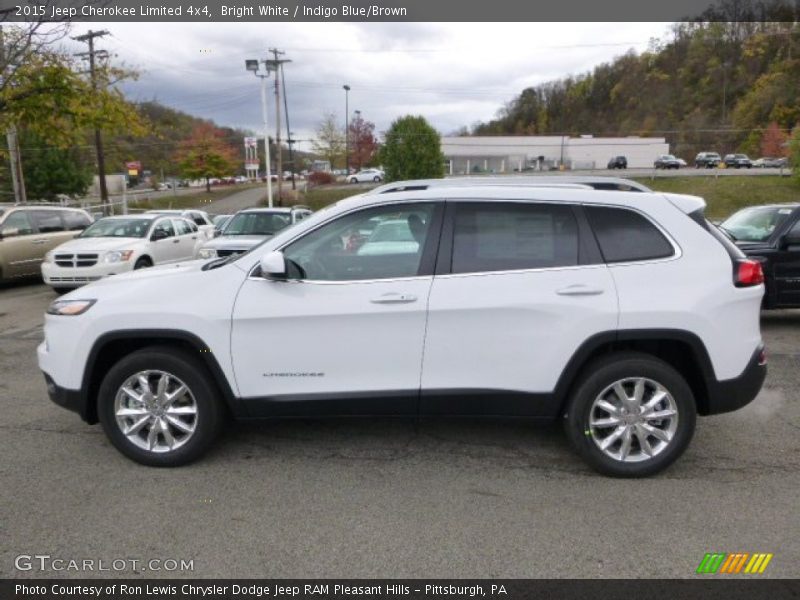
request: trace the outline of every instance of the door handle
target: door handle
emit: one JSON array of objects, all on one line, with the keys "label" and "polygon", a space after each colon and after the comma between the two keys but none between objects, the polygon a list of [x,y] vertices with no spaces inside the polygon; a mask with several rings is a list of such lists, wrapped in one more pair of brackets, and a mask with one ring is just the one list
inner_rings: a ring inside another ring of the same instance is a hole
[{"label": "door handle", "polygon": [[180,240],[178,239],[174,239],[172,243],[174,244],[179,243],[180,243]]},{"label": "door handle", "polygon": [[387,293],[375,298],[371,299],[371,302],[377,304],[394,304],[411,303],[416,301],[417,297],[411,294],[391,293]]},{"label": "door handle", "polygon": [[563,296],[590,296],[604,294],[604,289],[596,288],[580,284],[575,284],[557,290],[556,293]]},{"label": "door handle", "polygon": [[41,245],[47,243],[47,239],[40,239],[38,240],[33,240],[31,243],[34,245]]}]

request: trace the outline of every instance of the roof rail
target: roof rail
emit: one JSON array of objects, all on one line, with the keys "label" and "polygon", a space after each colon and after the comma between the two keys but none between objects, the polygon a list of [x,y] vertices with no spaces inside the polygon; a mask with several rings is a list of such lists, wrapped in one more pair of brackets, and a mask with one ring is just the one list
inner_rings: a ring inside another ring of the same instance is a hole
[{"label": "roof rail", "polygon": [[576,185],[587,186],[593,189],[602,190],[642,192],[652,192],[650,188],[638,182],[623,178],[599,176],[552,175],[520,176],[503,176],[463,177],[452,178],[398,181],[379,186],[367,192],[368,195],[405,191],[415,191],[441,187],[482,186],[546,187],[560,187]]}]

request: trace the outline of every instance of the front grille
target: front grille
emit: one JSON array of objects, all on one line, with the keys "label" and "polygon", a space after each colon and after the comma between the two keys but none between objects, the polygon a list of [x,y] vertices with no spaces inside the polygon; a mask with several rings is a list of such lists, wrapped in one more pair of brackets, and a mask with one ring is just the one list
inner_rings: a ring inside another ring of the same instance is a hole
[{"label": "front grille", "polygon": [[61,267],[73,268],[74,267],[87,267],[94,266],[98,260],[98,254],[62,254],[60,253],[55,255],[54,260],[57,265]]},{"label": "front grille", "polygon": [[217,250],[217,256],[220,257],[224,257],[236,254],[241,254],[245,252],[244,250]]},{"label": "front grille", "polygon": [[90,277],[50,277],[49,280],[50,283],[87,283],[98,280],[102,277],[96,276]]}]

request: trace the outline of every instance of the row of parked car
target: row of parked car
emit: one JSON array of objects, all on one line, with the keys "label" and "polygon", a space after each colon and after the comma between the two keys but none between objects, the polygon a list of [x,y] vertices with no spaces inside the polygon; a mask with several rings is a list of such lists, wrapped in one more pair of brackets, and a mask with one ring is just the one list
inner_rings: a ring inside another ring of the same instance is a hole
[{"label": "row of parked car", "polygon": [[[722,157],[717,152],[699,152],[695,158],[694,164],[695,168],[716,168],[722,166],[726,168],[788,168],[788,159],[784,157],[762,157],[753,161],[745,154],[728,154]],[[657,156],[654,162],[654,169],[680,169],[688,166],[686,161],[681,158],[668,154]],[[606,165],[609,170],[620,169],[627,169],[628,163],[626,156],[613,156]]]}]

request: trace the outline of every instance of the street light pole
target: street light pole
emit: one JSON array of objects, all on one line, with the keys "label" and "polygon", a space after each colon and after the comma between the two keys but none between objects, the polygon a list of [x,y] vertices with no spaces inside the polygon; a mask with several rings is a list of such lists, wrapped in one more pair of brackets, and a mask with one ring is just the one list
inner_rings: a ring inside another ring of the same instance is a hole
[{"label": "street light pole", "polygon": [[345,129],[345,170],[346,172],[345,177],[349,179],[349,108],[349,93],[350,89],[351,89],[349,85],[344,85],[343,88],[345,90],[346,100],[346,107],[345,114],[346,118]]},{"label": "street light pole", "polygon": [[354,121],[356,125],[355,152],[356,151],[356,167],[357,172],[361,170],[362,166],[361,161],[360,142],[361,134],[361,127],[362,123],[361,118],[361,110],[354,110],[355,117]]},{"label": "street light pole", "polygon": [[263,75],[259,73],[259,60],[255,60],[246,60],[246,69],[261,79],[261,95],[262,113],[264,132],[265,160],[266,164],[266,177],[268,201],[268,207],[273,208],[273,200],[271,180],[271,161],[269,145],[268,117],[267,106],[267,83],[266,81],[269,76],[270,70],[266,60],[260,62],[264,62],[267,73]]}]

